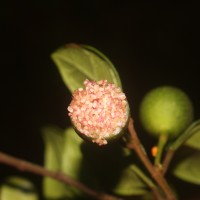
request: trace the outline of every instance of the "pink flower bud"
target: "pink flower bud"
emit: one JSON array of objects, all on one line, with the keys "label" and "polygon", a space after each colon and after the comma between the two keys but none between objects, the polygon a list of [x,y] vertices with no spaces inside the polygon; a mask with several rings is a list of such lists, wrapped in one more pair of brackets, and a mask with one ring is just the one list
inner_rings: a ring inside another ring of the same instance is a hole
[{"label": "pink flower bud", "polygon": [[84,83],[85,88],[80,88],[74,91],[72,100],[68,108],[70,118],[74,126],[76,131],[80,136],[100,145],[104,145],[114,138],[118,138],[121,134],[126,126],[129,118],[129,108],[127,100],[125,94],[121,90],[121,88],[117,87],[115,84],[109,83],[105,80],[95,81],[90,81],[86,79]]}]

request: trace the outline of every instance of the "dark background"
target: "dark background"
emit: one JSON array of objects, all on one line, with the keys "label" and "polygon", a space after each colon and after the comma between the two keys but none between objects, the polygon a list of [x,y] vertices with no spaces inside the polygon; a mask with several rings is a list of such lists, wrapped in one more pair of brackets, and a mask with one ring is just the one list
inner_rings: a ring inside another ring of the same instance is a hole
[{"label": "dark background", "polygon": [[[88,44],[97,48],[109,57],[119,71],[123,85],[131,106],[131,111],[138,129],[141,133],[142,140],[148,147],[153,144],[149,137],[144,135],[140,127],[138,116],[138,108],[143,95],[151,88],[161,85],[173,85],[181,88],[189,95],[194,104],[196,118],[200,118],[199,63],[199,47],[197,43],[199,35],[198,30],[199,22],[197,5],[192,4],[176,6],[167,1],[160,5],[146,4],[136,4],[131,1],[76,0],[70,1],[36,0],[34,1],[1,1],[0,12],[0,53],[1,57],[0,64],[0,105],[1,115],[0,140],[0,150],[16,156],[39,164],[43,164],[43,143],[40,128],[48,124],[55,124],[63,128],[69,125],[66,108],[70,101],[70,93],[65,87],[55,66],[50,58],[50,54],[61,45],[72,42]],[[0,182],[8,175],[20,173],[11,168],[0,165]],[[191,186],[187,185],[188,190],[185,195],[192,193],[197,194],[197,189],[193,191]],[[35,183],[40,184],[40,179],[33,177]]]}]

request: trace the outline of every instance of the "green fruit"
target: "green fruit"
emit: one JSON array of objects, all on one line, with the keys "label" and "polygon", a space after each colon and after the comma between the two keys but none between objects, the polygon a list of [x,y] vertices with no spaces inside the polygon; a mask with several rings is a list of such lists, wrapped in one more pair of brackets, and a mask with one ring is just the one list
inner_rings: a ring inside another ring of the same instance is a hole
[{"label": "green fruit", "polygon": [[177,88],[169,86],[163,86],[154,89],[147,93],[142,101],[140,109],[140,115],[141,121],[143,126],[148,132],[157,137],[161,134],[167,134],[172,137],[176,136],[184,130],[191,122],[193,118],[193,107],[191,102],[187,95],[184,92]]}]

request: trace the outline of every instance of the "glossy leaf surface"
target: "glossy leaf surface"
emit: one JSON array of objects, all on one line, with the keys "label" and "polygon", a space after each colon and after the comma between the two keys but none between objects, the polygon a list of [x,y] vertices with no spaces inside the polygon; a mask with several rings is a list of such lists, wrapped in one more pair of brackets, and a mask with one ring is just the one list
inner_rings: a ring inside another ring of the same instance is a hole
[{"label": "glossy leaf surface", "polygon": [[85,79],[96,80],[96,81],[104,79],[108,80],[110,82],[114,83],[119,86],[121,86],[120,78],[116,70],[112,64],[109,59],[100,52],[94,48],[89,46],[83,45],[72,44],[68,44],[58,49],[52,53],[52,58],[58,68],[62,78],[65,84],[69,89],[72,92],[78,88],[83,87],[83,83]]}]

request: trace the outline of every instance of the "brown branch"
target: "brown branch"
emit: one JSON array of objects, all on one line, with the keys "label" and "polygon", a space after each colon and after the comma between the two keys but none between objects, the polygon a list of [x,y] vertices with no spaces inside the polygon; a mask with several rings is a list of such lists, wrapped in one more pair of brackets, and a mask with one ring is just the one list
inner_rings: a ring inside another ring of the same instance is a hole
[{"label": "brown branch", "polygon": [[146,155],[139,139],[134,128],[133,123],[133,119],[131,118],[129,122],[128,128],[131,136],[132,140],[128,145],[129,148],[134,150],[147,169],[151,175],[152,177],[157,183],[163,191],[165,194],[168,200],[174,200],[176,199],[170,188],[168,184],[164,178],[161,172],[155,167],[152,164]]},{"label": "brown branch", "polygon": [[154,188],[151,188],[153,196],[156,198],[154,199],[161,200],[165,200],[165,198],[161,195],[160,191]]},{"label": "brown branch", "polygon": [[16,168],[21,171],[32,172],[30,173],[36,174],[42,176],[47,176],[62,182],[66,184],[70,185],[78,189],[83,192],[89,196],[93,197],[94,199],[101,200],[121,200],[123,199],[113,196],[103,193],[98,192],[86,186],[80,182],[76,180],[75,180],[68,176],[62,173],[58,172],[51,171],[44,168],[38,165],[13,157],[2,152],[0,152],[0,163]]}]

